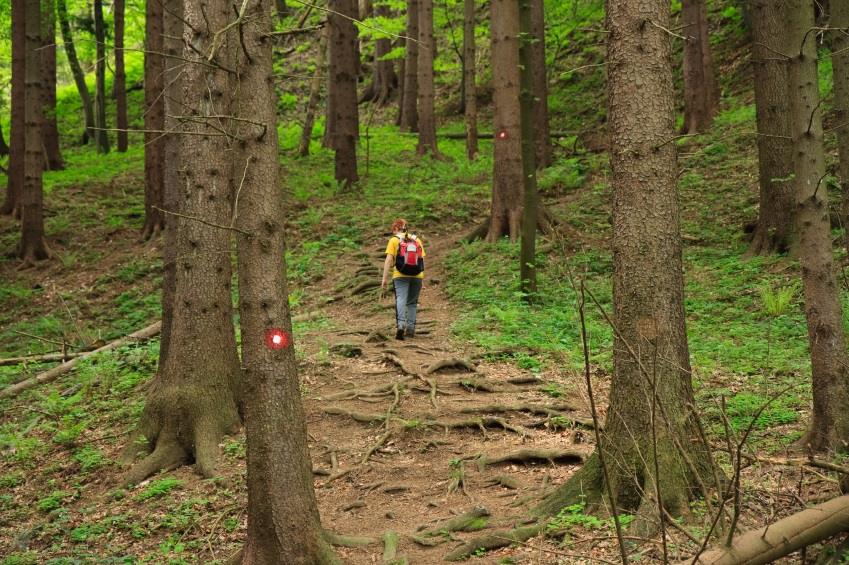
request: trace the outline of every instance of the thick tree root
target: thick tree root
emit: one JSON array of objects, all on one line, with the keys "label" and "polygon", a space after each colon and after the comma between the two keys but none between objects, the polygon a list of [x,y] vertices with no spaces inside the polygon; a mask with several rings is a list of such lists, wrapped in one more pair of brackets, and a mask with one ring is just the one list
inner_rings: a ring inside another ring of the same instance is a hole
[{"label": "thick tree root", "polygon": [[325,540],[333,546],[353,548],[364,547],[378,543],[379,540],[373,538],[349,535],[336,534],[331,532],[325,531]]},{"label": "thick tree root", "polygon": [[435,362],[426,368],[425,373],[429,375],[441,370],[450,368],[463,370],[474,373],[476,372],[476,367],[469,360],[460,358],[451,357],[439,360]]},{"label": "thick tree root", "polygon": [[490,404],[481,406],[469,407],[461,409],[461,413],[495,413],[526,412],[532,414],[550,416],[548,417],[560,416],[564,416],[564,411],[575,411],[574,407],[568,404],[546,405],[524,404],[507,405],[501,404]]},{"label": "thick tree root", "polygon": [[479,467],[482,469],[489,465],[493,465],[508,462],[532,462],[539,461],[546,462],[553,464],[557,462],[568,463],[581,463],[586,459],[586,454],[580,451],[574,450],[548,449],[520,449],[503,455],[495,456],[481,456],[478,460]]},{"label": "thick tree root", "polygon": [[512,477],[508,475],[499,475],[492,478],[484,484],[487,486],[493,486],[497,485],[513,490],[517,490],[521,487],[518,481]]},{"label": "thick tree root", "polygon": [[[795,514],[759,529],[747,532],[735,539],[730,547],[720,546],[710,550],[701,555],[695,563],[706,565],[757,565],[770,563],[797,550],[815,543],[849,529],[849,496],[841,496]],[[694,562],[692,558],[675,565]]]},{"label": "thick tree root", "polygon": [[368,389],[356,389],[340,392],[319,398],[325,400],[354,400],[372,397],[385,396],[392,393],[393,389],[396,385],[400,387],[414,379],[414,374],[394,382],[382,384]]},{"label": "thick tree root", "polygon": [[448,540],[447,534],[463,531],[465,532],[476,531],[482,529],[486,526],[487,518],[490,514],[488,510],[482,506],[476,506],[470,510],[428,529],[424,526],[420,527],[421,533],[412,537],[413,541],[424,546],[433,546]]},{"label": "thick tree root", "polygon": [[419,372],[411,368],[396,354],[392,352],[386,351],[382,353],[382,359],[396,366],[405,374],[413,376],[419,376]]},{"label": "thick tree root", "polygon": [[466,420],[455,421],[433,420],[426,420],[421,424],[425,427],[435,427],[442,428],[446,430],[452,429],[471,428],[479,429],[484,435],[487,428],[500,428],[506,431],[512,432],[523,437],[531,435],[530,430],[524,429],[510,424],[501,418],[493,417],[482,417]]},{"label": "thick tree root", "polygon": [[459,561],[467,558],[472,554],[480,549],[490,550],[508,546],[514,543],[521,543],[539,534],[543,528],[543,524],[539,523],[533,525],[507,530],[496,531],[490,534],[474,538],[451,551],[444,558],[445,561]]},{"label": "thick tree root", "polygon": [[346,409],[339,407],[331,406],[323,410],[324,413],[334,415],[346,416],[358,422],[367,424],[379,422],[383,423],[386,419],[386,414],[363,413]]}]

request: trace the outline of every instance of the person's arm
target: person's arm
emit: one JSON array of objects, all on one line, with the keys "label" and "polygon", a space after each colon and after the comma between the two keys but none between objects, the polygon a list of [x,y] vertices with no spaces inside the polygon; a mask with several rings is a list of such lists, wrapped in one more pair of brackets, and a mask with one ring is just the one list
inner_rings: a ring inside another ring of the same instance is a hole
[{"label": "person's arm", "polygon": [[393,255],[387,254],[385,259],[382,278],[381,287],[382,292],[385,292],[393,264]]}]

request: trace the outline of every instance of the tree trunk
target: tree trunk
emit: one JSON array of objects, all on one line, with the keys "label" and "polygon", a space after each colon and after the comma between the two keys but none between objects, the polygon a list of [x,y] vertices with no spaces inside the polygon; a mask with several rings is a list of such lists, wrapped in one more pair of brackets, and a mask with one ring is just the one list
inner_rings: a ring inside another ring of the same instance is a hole
[{"label": "tree trunk", "polygon": [[[849,38],[844,32],[832,32],[832,53],[834,94],[833,101],[836,115],[835,120],[838,126],[842,126],[849,121]],[[838,127],[836,131],[839,155],[838,174],[842,189],[841,210],[841,219],[844,232],[844,245],[849,251],[849,131],[848,127]],[[831,27],[844,29],[849,29],[849,2],[833,2],[831,6]]]},{"label": "tree trunk", "polygon": [[45,166],[47,170],[60,170],[64,168],[64,162],[61,155],[56,110],[56,57],[55,8],[53,0],[42,0],[42,46],[40,51],[41,55],[43,107],[43,116],[42,141],[45,153]]},{"label": "tree trunk", "polygon": [[536,157],[536,168],[541,169],[549,167],[552,162],[552,150],[548,106],[548,84],[545,45],[545,29],[544,6],[543,0],[534,0],[532,4],[531,21],[531,33],[535,40],[531,45],[531,53],[533,69],[533,81],[535,99],[534,110]]},{"label": "tree trunk", "polygon": [[114,80],[113,85],[116,108],[117,148],[118,152],[126,152],[128,145],[128,126],[127,107],[126,78],[124,60],[124,30],[125,0],[115,0],[113,5],[114,23]]},{"label": "tree trunk", "polygon": [[82,140],[83,144],[94,138],[94,112],[90,94],[85,79],[85,75],[82,70],[77,56],[67,13],[66,0],[56,0],[57,14],[64,48],[75,83],[80,96],[85,118],[85,129]]},{"label": "tree trunk", "polygon": [[[375,45],[373,76],[373,80],[363,97],[363,101],[372,102],[379,106],[384,106],[388,104],[398,87],[398,77],[395,72],[393,60],[383,60],[383,57],[391,51],[391,40],[387,37],[376,38]],[[375,7],[375,16],[388,18],[390,14],[388,5],[380,4]]]},{"label": "tree trunk", "polygon": [[7,188],[5,201],[0,209],[0,214],[17,216],[20,212],[20,200],[24,185],[25,173],[24,157],[25,149],[25,71],[26,67],[25,56],[26,51],[25,14],[26,0],[13,0],[11,5],[12,27],[12,54],[11,119],[9,169],[7,177]]},{"label": "tree trunk", "polygon": [[687,38],[684,45],[684,133],[700,133],[708,130],[718,109],[719,97],[718,87],[715,77],[709,39],[709,33],[705,0],[682,0],[682,13],[684,34]]},{"label": "tree trunk", "polygon": [[5,156],[9,155],[9,148],[6,142],[3,134],[2,127],[0,127],[0,156]]},{"label": "tree trunk", "polygon": [[818,88],[816,38],[808,31],[815,26],[813,5],[804,0],[789,0],[786,4],[786,32],[790,45],[797,46],[790,61],[788,73],[788,91],[795,191],[796,223],[811,360],[813,402],[812,421],[803,442],[811,451],[846,450],[849,439],[849,412],[845,408],[849,402],[849,388],[847,382],[849,368],[838,287],[834,269],[826,186],[822,184],[826,171],[824,158],[822,121]]},{"label": "tree trunk", "polygon": [[406,61],[403,57],[399,62],[399,67],[398,76],[399,80],[398,93],[398,104],[395,125],[400,127],[404,105],[406,70]]},{"label": "tree trunk", "polygon": [[326,59],[327,61],[327,37],[328,31],[327,27],[323,27],[320,31],[320,37],[318,50],[316,56],[315,69],[310,88],[310,94],[305,114],[304,124],[300,141],[298,154],[302,157],[309,155],[316,109],[320,98],[322,81],[327,73]]},{"label": "tree trunk", "polygon": [[165,69],[163,32],[163,15],[162,2],[150,1],[145,4],[145,11],[144,100],[145,105],[144,120],[144,127],[146,131],[144,135],[145,205],[145,220],[142,232],[142,241],[156,238],[164,227],[165,218],[161,210],[164,206],[164,150],[165,140],[160,132],[165,130],[165,86],[164,75]]},{"label": "tree trunk", "polygon": [[332,115],[332,146],[335,151],[335,178],[340,184],[349,185],[358,181],[356,147],[359,126],[358,122],[356,54],[355,47],[357,36],[357,30],[350,18],[356,18],[358,14],[356,0],[331,0],[329,6],[332,11],[327,18],[330,31],[330,87],[333,92]]},{"label": "tree trunk", "polygon": [[644,24],[647,19],[669,30],[670,3],[665,0],[608,0],[608,115],[612,134],[613,238],[614,264],[613,293],[615,330],[614,371],[607,418],[598,451],[578,473],[544,501],[537,511],[544,514],[554,512],[585,494],[590,505],[599,505],[604,488],[598,452],[602,454],[609,470],[610,486],[621,512],[637,513],[644,531],[650,530],[650,516],[657,518],[657,500],[673,515],[686,512],[696,484],[712,476],[708,452],[692,440],[698,433],[688,407],[694,403],[684,313],[682,255],[676,183],[677,174],[676,147],[667,141],[674,136],[674,108],[669,35],[661,28]]},{"label": "tree trunk", "polygon": [[236,116],[265,123],[265,128],[249,125],[240,126],[240,137],[244,139],[237,162],[250,162],[242,186],[238,206],[249,213],[237,214],[239,228],[252,236],[238,235],[238,261],[240,318],[244,376],[244,398],[247,447],[248,522],[246,543],[241,556],[241,563],[323,565],[337,562],[329,545],[324,539],[313,486],[312,469],[292,334],[286,279],[283,201],[280,190],[276,119],[276,96],[266,77],[273,73],[271,45],[264,36],[271,31],[270,0],[249,0],[245,14],[255,24],[244,28],[244,44],[250,60],[240,51],[239,69],[242,88],[236,101]]},{"label": "tree trunk", "polygon": [[440,156],[437,146],[436,137],[436,126],[434,102],[434,70],[433,66],[436,48],[436,43],[433,31],[433,0],[418,0],[419,6],[419,37],[420,47],[418,55],[418,116],[419,134],[417,150],[418,155],[430,154],[435,157]]},{"label": "tree trunk", "polygon": [[783,15],[785,9],[783,0],[755,0],[750,3],[752,30],[752,52],[754,72],[754,88],[757,117],[759,178],[759,218],[747,255],[762,255],[787,252],[790,248],[793,237],[793,184],[790,179],[792,172],[792,145],[789,138],[789,122],[787,88],[787,61],[781,59],[777,53],[789,53],[794,47],[790,45],[784,30]]},{"label": "tree trunk", "polygon": [[[232,220],[232,183],[231,139],[221,135],[219,122],[207,124],[202,118],[192,123],[192,134],[179,139],[180,162],[193,165],[177,172],[179,184],[167,189],[179,215],[168,219],[166,246],[174,250],[169,259],[175,261],[173,302],[171,306],[167,353],[160,361],[160,371],[150,390],[137,432],[146,439],[147,457],[130,469],[125,478],[125,483],[137,483],[162,468],[193,460],[200,475],[208,477],[214,476],[222,436],[237,429],[240,422],[237,407],[240,371],[232,320],[230,230],[210,226],[193,218],[220,225],[228,225]],[[186,24],[181,34],[184,46],[181,57],[189,63],[182,66],[182,99],[177,114],[190,107],[200,116],[214,116],[229,112],[232,88],[229,73],[218,66],[230,68],[228,39],[213,36],[232,21],[232,7],[225,1],[185,0],[178,13]],[[179,1],[165,4],[166,12],[180,9]],[[134,455],[132,441],[127,455]]]},{"label": "tree trunk", "polygon": [[411,39],[406,39],[405,68],[403,98],[403,103],[401,109],[400,130],[407,132],[418,132],[418,68],[419,46],[417,42],[419,35],[419,0],[407,0],[407,13],[406,36]]},{"label": "tree trunk", "polygon": [[463,58],[464,62],[463,69],[464,96],[465,100],[464,108],[466,131],[466,144],[467,156],[470,161],[476,159],[478,152],[477,107],[476,70],[475,7],[475,0],[464,0],[464,15]]},{"label": "tree trunk", "polygon": [[42,143],[43,106],[41,56],[40,49],[43,44],[41,34],[41,6],[39,0],[27,0],[24,14],[26,39],[25,72],[25,90],[26,96],[24,117],[25,121],[24,182],[20,200],[21,222],[22,233],[19,254],[25,268],[50,257],[44,238],[42,175],[44,167],[44,151]]},{"label": "tree trunk", "polygon": [[96,48],[96,59],[95,70],[96,82],[94,106],[95,110],[95,141],[99,153],[109,153],[109,141],[106,126],[105,76],[106,62],[105,39],[105,30],[103,16],[102,0],[94,0],[94,17]]},{"label": "tree trunk", "polygon": [[521,137],[523,175],[523,211],[520,262],[520,272],[521,290],[527,299],[531,299],[537,291],[537,280],[535,242],[537,227],[537,187],[536,176],[537,172],[536,155],[538,148],[536,132],[536,108],[540,105],[536,90],[537,64],[544,61],[539,61],[535,52],[539,38],[534,32],[534,4],[540,4],[540,0],[520,0],[519,5],[520,34],[519,53]]},{"label": "tree trunk", "polygon": [[491,0],[491,18],[493,109],[494,146],[491,219],[486,241],[493,242],[506,235],[514,241],[520,237],[522,210],[522,188],[521,134],[519,98],[518,21],[518,5],[515,0]]}]

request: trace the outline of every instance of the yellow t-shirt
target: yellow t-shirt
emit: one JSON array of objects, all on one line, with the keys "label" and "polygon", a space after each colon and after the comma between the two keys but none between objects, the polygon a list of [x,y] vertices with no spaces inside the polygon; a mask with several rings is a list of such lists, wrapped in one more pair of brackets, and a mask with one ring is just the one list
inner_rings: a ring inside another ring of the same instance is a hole
[{"label": "yellow t-shirt", "polygon": [[[396,258],[399,249],[400,239],[396,236],[392,236],[388,242],[386,250],[386,254]],[[407,275],[400,273],[393,265],[393,278],[415,278],[424,279],[424,271],[414,276]],[[415,237],[422,246],[422,257],[426,256],[422,238],[417,236]]]}]

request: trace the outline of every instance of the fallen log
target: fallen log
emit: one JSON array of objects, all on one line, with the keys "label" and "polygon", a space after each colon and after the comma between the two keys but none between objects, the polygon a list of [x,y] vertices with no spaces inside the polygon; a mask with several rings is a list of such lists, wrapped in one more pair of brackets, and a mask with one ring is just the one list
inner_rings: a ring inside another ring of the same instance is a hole
[{"label": "fallen log", "polygon": [[82,360],[103,352],[109,351],[136,340],[148,339],[158,334],[161,328],[161,322],[157,322],[132,334],[111,342],[99,348],[81,355],[47,371],[41,373],[31,378],[10,386],[0,391],[0,398],[9,398],[37,385],[51,382],[70,371]]},{"label": "fallen log", "polygon": [[849,529],[849,495],[836,498],[797,513],[757,530],[751,530],[734,539],[730,547],[718,546],[700,555],[695,561],[691,558],[680,562],[675,565],[694,563],[705,565],[756,565],[769,563],[793,552]]}]

